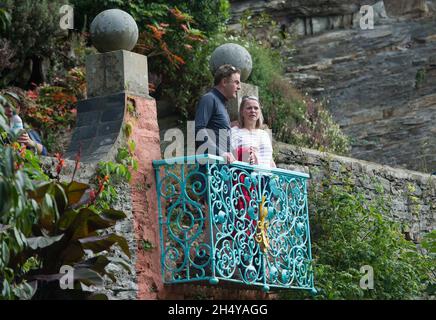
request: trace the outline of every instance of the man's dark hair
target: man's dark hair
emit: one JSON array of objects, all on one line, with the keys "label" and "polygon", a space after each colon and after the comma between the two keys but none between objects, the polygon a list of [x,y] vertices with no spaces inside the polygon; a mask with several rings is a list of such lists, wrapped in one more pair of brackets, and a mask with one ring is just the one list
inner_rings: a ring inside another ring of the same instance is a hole
[{"label": "man's dark hair", "polygon": [[234,74],[237,73],[241,74],[241,70],[229,64],[224,64],[217,69],[214,76],[214,84],[215,86],[219,84],[220,83],[222,79],[230,77]]}]

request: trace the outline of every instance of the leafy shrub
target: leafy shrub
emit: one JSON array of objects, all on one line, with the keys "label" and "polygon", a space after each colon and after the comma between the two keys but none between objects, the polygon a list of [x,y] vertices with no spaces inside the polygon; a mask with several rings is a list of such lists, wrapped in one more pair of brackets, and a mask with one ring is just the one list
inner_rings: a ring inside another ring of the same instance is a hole
[{"label": "leafy shrub", "polygon": [[86,21],[91,22],[97,14],[106,9],[118,8],[131,14],[139,26],[140,37],[135,51],[148,56],[151,73],[161,74],[165,80],[169,77],[168,82],[175,80],[179,73],[177,69],[187,61],[191,52],[191,47],[203,39],[205,35],[215,33],[229,16],[229,5],[227,0],[188,1],[184,0],[166,1],[158,0],[145,2],[137,0],[127,2],[116,0],[103,0],[97,1],[73,0],[79,29]]},{"label": "leafy shrub", "polygon": [[[82,285],[101,285],[105,274],[115,281],[115,277],[104,268],[111,262],[128,268],[126,263],[122,260],[109,257],[104,253],[115,244],[119,245],[125,254],[130,257],[127,241],[119,235],[107,232],[103,235],[99,231],[105,231],[126,216],[123,212],[108,209],[99,211],[91,207],[92,203],[89,194],[90,187],[85,184],[74,182],[74,174],[70,183],[62,183],[55,179],[53,180],[43,173],[38,158],[15,142],[16,137],[11,133],[4,116],[4,108],[0,105],[0,135],[3,141],[0,145],[0,299],[93,299],[106,297],[82,290]],[[61,269],[65,264],[74,268],[74,290],[60,290],[59,281],[64,275]],[[59,176],[63,160],[58,156],[59,163],[56,170]],[[85,250],[91,251],[96,255],[90,258],[85,254]],[[75,173],[78,166],[77,158]],[[5,99],[0,99],[3,104]],[[12,143],[5,144],[8,140]]]},{"label": "leafy shrub", "polygon": [[11,61],[12,59],[15,55],[15,51],[12,47],[10,43],[11,42],[6,39],[1,39],[0,37],[0,75],[4,70],[14,68],[15,64]]},{"label": "leafy shrub", "polygon": [[138,166],[137,161],[133,158],[135,146],[134,142],[130,141],[128,144],[128,148],[123,147],[119,148],[116,158],[116,162],[99,162],[97,168],[97,172],[95,180],[95,183],[98,187],[97,193],[99,193],[99,197],[95,200],[94,206],[99,209],[108,209],[119,200],[117,191],[115,186],[121,182],[130,182],[131,178],[131,174],[130,170],[137,170]]},{"label": "leafy shrub", "polygon": [[[311,220],[314,266],[315,287],[319,290],[314,299],[412,299],[422,297],[428,282],[431,263],[430,259],[419,252],[414,243],[406,241],[399,225],[389,219],[389,213],[382,195],[378,199],[367,200],[364,195],[339,179],[335,179],[335,184],[330,178],[326,178],[319,190],[312,190],[309,198],[312,215]],[[360,280],[363,275],[359,269],[366,265],[372,266],[374,273],[374,290],[364,290],[359,287]],[[289,293],[283,296],[289,298],[308,298],[308,295]]]},{"label": "leafy shrub", "polygon": [[11,16],[9,12],[4,8],[0,8],[0,32],[4,32],[7,31],[11,23]]},{"label": "leafy shrub", "polygon": [[45,0],[38,1],[24,0],[4,0],[4,9],[10,14],[11,20],[10,27],[6,30],[0,30],[0,37],[8,40],[14,54],[10,60],[13,65],[3,70],[0,74],[1,83],[0,87],[15,84],[22,86],[27,86],[33,72],[40,73],[38,64],[44,59],[52,60],[59,59],[63,56],[60,46],[59,38],[64,37],[59,26],[59,9],[67,0],[55,0],[51,1]]}]

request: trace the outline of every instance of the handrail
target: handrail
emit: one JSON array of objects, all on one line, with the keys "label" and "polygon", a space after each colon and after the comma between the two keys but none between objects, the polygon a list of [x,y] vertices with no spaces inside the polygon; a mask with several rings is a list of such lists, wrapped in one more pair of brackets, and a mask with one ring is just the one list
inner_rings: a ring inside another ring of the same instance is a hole
[{"label": "handrail", "polygon": [[[153,160],[153,167],[158,167],[163,165],[184,164],[193,164],[200,161],[197,160],[209,160],[216,161],[220,163],[226,163],[226,161],[223,157],[209,154],[198,154],[200,155],[183,156],[166,159],[157,160]],[[292,175],[308,179],[310,177],[309,174],[285,169],[278,168],[274,168],[258,165],[251,165],[247,163],[239,161],[235,161],[229,165],[234,166],[241,168],[248,169],[255,171],[268,172],[278,174]]]}]

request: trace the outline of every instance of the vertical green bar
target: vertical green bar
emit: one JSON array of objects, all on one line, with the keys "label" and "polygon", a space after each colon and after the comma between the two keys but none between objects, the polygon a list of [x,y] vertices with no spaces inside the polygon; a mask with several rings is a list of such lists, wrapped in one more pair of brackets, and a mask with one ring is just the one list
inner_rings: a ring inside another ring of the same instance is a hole
[{"label": "vertical green bar", "polygon": [[167,282],[165,278],[165,266],[164,261],[165,257],[164,239],[163,232],[163,219],[162,208],[160,190],[161,190],[160,169],[160,165],[154,167],[155,172],[156,184],[156,190],[158,206],[158,211],[159,231],[160,237],[161,259],[161,265],[162,279],[165,284]]},{"label": "vertical green bar", "polygon": [[306,230],[308,247],[308,254],[310,266],[308,266],[308,269],[312,270],[312,273],[309,275],[310,279],[310,285],[312,290],[311,290],[313,294],[316,294],[316,290],[314,287],[314,277],[312,261],[313,262],[312,258],[311,247],[310,225],[309,220],[308,205],[307,184],[307,179],[305,178],[300,178],[303,183],[304,187],[305,210],[305,213],[307,221],[307,226]]},{"label": "vertical green bar", "polygon": [[213,230],[213,212],[211,200],[211,180],[212,178],[211,173],[210,158],[208,158],[207,163],[207,185],[208,207],[208,211],[209,227],[210,239],[211,257],[210,255],[211,261],[211,270],[212,274],[210,280],[208,281],[212,284],[217,284],[219,281],[217,277],[216,278],[215,265],[215,242]]}]

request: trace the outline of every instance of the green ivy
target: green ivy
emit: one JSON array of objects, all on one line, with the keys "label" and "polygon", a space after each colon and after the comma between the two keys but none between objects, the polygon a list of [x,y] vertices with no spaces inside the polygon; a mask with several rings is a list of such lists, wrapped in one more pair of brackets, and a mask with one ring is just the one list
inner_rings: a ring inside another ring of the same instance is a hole
[{"label": "green ivy", "polygon": [[[104,275],[115,281],[115,276],[104,268],[111,262],[129,269],[125,260],[111,257],[106,254],[113,245],[118,245],[129,259],[130,253],[126,239],[114,233],[108,233],[106,229],[112,227],[126,216],[123,212],[110,209],[98,209],[91,207],[89,200],[90,185],[74,182],[74,176],[70,183],[62,183],[55,179],[51,180],[41,170],[39,159],[33,154],[26,151],[17,143],[5,119],[3,108],[0,104],[0,135],[2,139],[0,146],[0,299],[105,299],[105,295],[96,295],[88,291],[84,291],[82,285],[102,285]],[[59,279],[64,275],[60,270],[65,264],[74,268],[73,290],[62,290],[59,286]],[[94,256],[90,258],[85,253],[85,249],[93,252]]]},{"label": "green ivy", "polygon": [[99,194],[99,196],[96,200],[95,204],[96,208],[102,208],[107,209],[116,203],[119,199],[116,185],[122,182],[130,182],[131,178],[131,170],[138,170],[138,165],[137,160],[135,160],[133,156],[135,148],[135,143],[132,141],[128,141],[128,146],[119,148],[116,157],[116,162],[108,161],[110,162],[99,162],[97,168],[95,183],[102,190]]},{"label": "green ivy", "polygon": [[[426,287],[431,283],[432,265],[434,271],[434,260],[418,251],[414,243],[406,240],[401,232],[401,228],[399,224],[390,220],[390,213],[385,199],[381,195],[377,198],[369,200],[358,190],[346,184],[338,178],[327,177],[319,188],[311,190],[309,198],[310,204],[315,286],[319,292],[313,299],[407,299],[422,298],[425,294]],[[374,289],[362,289],[359,284],[363,275],[360,271],[364,265],[372,266],[374,274]],[[284,294],[284,298],[310,298],[309,295],[293,293]]]}]

